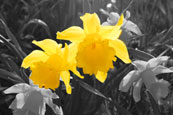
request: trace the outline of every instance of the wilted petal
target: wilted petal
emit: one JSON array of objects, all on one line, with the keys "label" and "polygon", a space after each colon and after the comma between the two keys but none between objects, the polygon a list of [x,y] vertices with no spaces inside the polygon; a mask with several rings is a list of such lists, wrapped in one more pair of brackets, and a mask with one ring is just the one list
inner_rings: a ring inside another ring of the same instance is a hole
[{"label": "wilted petal", "polygon": [[26,68],[30,67],[33,63],[38,62],[44,61],[43,62],[47,60],[48,58],[48,57],[43,51],[37,50],[33,50],[35,51],[32,51],[29,55],[25,57],[23,61],[21,66],[25,68]]},{"label": "wilted petal", "polygon": [[131,61],[129,57],[128,51],[126,46],[121,40],[117,39],[114,39],[116,40],[112,40],[110,43],[110,46],[114,48],[116,52],[116,56],[122,60],[123,62],[127,63],[131,63]]},{"label": "wilted petal", "polygon": [[142,33],[136,24],[128,20],[127,20],[125,24],[123,25],[123,29],[124,28],[128,31],[132,32],[138,35],[142,35]]},{"label": "wilted petal", "polygon": [[40,88],[41,94],[45,97],[52,98],[55,99],[60,97],[55,93],[54,93],[49,89]]},{"label": "wilted petal", "polygon": [[6,94],[15,93],[23,93],[29,90],[30,88],[31,87],[27,84],[25,83],[18,83],[20,84],[16,84],[10,87],[4,91],[2,91]]},{"label": "wilted petal", "polygon": [[169,82],[162,79],[158,80],[156,80],[158,81],[154,83],[150,86],[149,90],[153,97],[156,101],[160,100],[161,98],[165,98],[168,94],[169,93],[169,89],[170,83]]},{"label": "wilted petal", "polygon": [[90,34],[95,33],[100,31],[100,22],[99,18],[96,13],[92,14],[86,13],[85,15],[80,17],[83,22],[83,27],[86,34]]},{"label": "wilted petal", "polygon": [[103,22],[102,25],[103,26],[110,26],[112,25],[107,22]]},{"label": "wilted petal", "polygon": [[46,103],[50,106],[56,115],[63,115],[63,112],[61,107],[59,107],[52,102],[52,99],[48,98],[46,98],[44,99]]},{"label": "wilted petal", "polygon": [[153,68],[167,61],[169,58],[168,56],[160,56],[162,57],[153,58],[148,61],[147,68]]},{"label": "wilted petal", "polygon": [[139,75],[138,71],[134,70],[130,72],[122,79],[122,80],[119,86],[119,90],[124,92],[128,92],[129,88],[131,87],[132,83],[138,80],[140,76]]},{"label": "wilted petal", "polygon": [[133,93],[133,97],[136,103],[137,102],[141,100],[141,92],[142,82],[143,84],[142,79],[140,79],[140,81],[139,79],[135,85],[134,84]]},{"label": "wilted petal", "polygon": [[107,77],[107,72],[98,71],[96,75],[97,80],[98,80],[103,83],[106,79]]},{"label": "wilted petal", "polygon": [[62,71],[60,75],[62,79],[63,80],[66,87],[66,90],[68,94],[71,94],[71,91],[72,89],[70,85],[70,73],[67,71]]},{"label": "wilted petal", "polygon": [[35,39],[32,43],[38,46],[44,50],[46,54],[47,53],[49,55],[53,54],[57,53],[56,52],[59,48],[58,49],[59,45],[56,43],[57,42],[51,39],[47,39],[40,41],[35,41]]},{"label": "wilted petal", "polygon": [[141,73],[141,77],[146,87],[148,88],[152,85],[151,84],[155,83],[157,79],[156,78],[156,77],[153,72],[153,71],[149,69],[147,70],[146,70],[142,72]]},{"label": "wilted petal", "polygon": [[[109,14],[109,18],[107,20],[109,24],[113,25],[117,24],[118,21],[120,17],[118,13],[114,12],[112,12]],[[120,22],[123,23],[123,21]]]},{"label": "wilted petal", "polygon": [[70,40],[72,42],[81,42],[84,38],[85,37],[84,30],[82,28],[75,26],[73,26],[61,32],[57,32],[57,39]]},{"label": "wilted petal", "polygon": [[40,106],[39,111],[39,115],[45,115],[46,109],[46,102],[42,102],[44,103]]},{"label": "wilted petal", "polygon": [[26,99],[28,95],[23,93],[20,93],[16,95],[16,97],[9,107],[9,108],[14,110],[17,109],[22,109],[25,103],[26,103]]},{"label": "wilted petal", "polygon": [[13,115],[37,115],[32,112],[27,110],[19,109],[17,110],[15,110],[13,111]]},{"label": "wilted petal", "polygon": [[127,45],[129,44],[129,42],[133,39],[131,38],[132,34],[130,32],[124,29],[122,29],[122,33],[120,37],[118,38],[121,40]]},{"label": "wilted petal", "polygon": [[140,60],[135,60],[137,61],[134,61],[131,63],[135,66],[137,67],[135,68],[139,69],[137,70],[141,72],[145,70],[146,68],[147,62]]},{"label": "wilted petal", "polygon": [[29,94],[28,98],[26,99],[25,104],[23,107],[23,109],[29,110],[30,111],[36,114],[36,115],[40,114],[42,107],[44,103],[43,102],[43,97],[40,91],[34,90],[32,90]]},{"label": "wilted petal", "polygon": [[164,73],[173,73],[173,69],[172,68],[168,68],[161,65],[160,65],[156,67],[152,70],[154,73],[156,75]]}]

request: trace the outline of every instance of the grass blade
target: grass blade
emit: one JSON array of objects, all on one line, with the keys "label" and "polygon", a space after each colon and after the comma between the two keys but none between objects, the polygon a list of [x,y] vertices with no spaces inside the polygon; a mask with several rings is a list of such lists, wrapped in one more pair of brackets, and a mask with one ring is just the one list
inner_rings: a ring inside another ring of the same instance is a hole
[{"label": "grass blade", "polygon": [[85,89],[92,93],[101,97],[107,100],[111,100],[105,96],[99,91],[96,89],[92,87],[86,83],[80,80],[78,80],[78,81],[80,85],[81,86]]},{"label": "grass blade", "polygon": [[9,71],[2,69],[0,69],[0,78],[7,80],[15,81],[19,83],[22,82],[24,82],[17,74],[9,72]]},{"label": "grass blade", "polygon": [[22,55],[20,51],[11,43],[10,42],[10,41],[5,38],[5,37],[0,34],[0,38],[4,43],[11,51],[13,53],[14,53],[15,56],[16,54],[17,58],[18,56],[21,61],[22,61],[24,57],[24,55]]},{"label": "grass blade", "polygon": [[4,27],[5,30],[9,38],[10,38],[17,48],[21,50],[21,48],[16,38],[12,33],[8,27],[2,19],[0,19],[0,21]]}]

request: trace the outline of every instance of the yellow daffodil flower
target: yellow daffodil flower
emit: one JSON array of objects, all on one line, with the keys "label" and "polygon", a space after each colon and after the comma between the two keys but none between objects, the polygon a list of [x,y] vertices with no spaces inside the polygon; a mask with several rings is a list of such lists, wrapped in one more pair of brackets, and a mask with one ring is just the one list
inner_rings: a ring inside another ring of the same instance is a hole
[{"label": "yellow daffodil flower", "polygon": [[62,108],[60,108],[56,105],[53,103],[52,99],[56,99],[60,97],[54,93],[49,89],[39,88],[39,87],[35,85],[31,85],[24,83],[18,83],[20,84],[16,84],[10,87],[4,91],[2,91],[6,94],[15,93],[17,93],[16,97],[9,107],[9,108],[13,110],[13,115],[45,115],[46,109],[46,104],[50,106],[54,112],[55,113],[59,115],[63,115]]},{"label": "yellow daffodil flower", "polygon": [[136,102],[140,101],[141,99],[141,95],[140,97],[141,92],[141,88],[143,83],[144,83],[147,89],[151,94],[156,101],[159,102],[161,98],[165,98],[168,95],[169,91],[168,86],[169,88],[170,84],[168,81],[162,79],[158,79],[156,76],[156,75],[166,73],[173,73],[173,67],[168,68],[163,66],[162,64],[167,61],[169,57],[165,56],[160,57],[154,58],[153,58],[146,62],[146,61],[139,60],[132,62],[132,63],[136,66],[137,70],[134,70],[128,73],[123,79],[120,84],[119,89],[119,90],[124,92],[128,92],[128,91],[131,86],[135,86],[133,88],[133,97]]},{"label": "yellow daffodil flower", "polygon": [[77,45],[78,51],[76,56],[77,66],[81,68],[83,68],[84,73],[92,75],[93,74],[95,74],[97,79],[102,82],[104,82],[107,77],[107,73],[109,69],[114,67],[113,65],[113,61],[116,61],[116,56],[126,63],[130,63],[131,61],[129,58],[128,52],[126,46],[122,41],[118,39],[121,33],[121,25],[123,24],[123,20],[124,18],[122,14],[118,22],[115,26],[104,26],[100,25],[100,21],[99,18],[96,13],[92,14],[86,13],[85,15],[80,18],[83,22],[83,29],[79,27],[75,26],[73,26],[67,29],[62,32],[57,32],[57,39],[69,40],[75,44]]},{"label": "yellow daffodil flower", "polygon": [[33,41],[33,43],[43,49],[43,51],[39,50],[35,50],[32,52],[23,60],[22,67],[26,68],[30,67],[30,68],[32,72],[30,76],[30,79],[33,80],[34,84],[40,85],[38,86],[40,87],[49,88],[53,89],[53,90],[59,86],[60,81],[60,77],[61,77],[65,84],[67,93],[70,94],[71,94],[71,87],[69,83],[70,83],[70,75],[69,70],[70,70],[80,77],[83,78],[76,69],[76,63],[75,58],[77,49],[74,46],[73,48],[73,44],[72,44],[68,46],[65,43],[65,47],[61,49],[62,45],[58,44],[53,40],[49,39],[46,39],[42,41]]}]

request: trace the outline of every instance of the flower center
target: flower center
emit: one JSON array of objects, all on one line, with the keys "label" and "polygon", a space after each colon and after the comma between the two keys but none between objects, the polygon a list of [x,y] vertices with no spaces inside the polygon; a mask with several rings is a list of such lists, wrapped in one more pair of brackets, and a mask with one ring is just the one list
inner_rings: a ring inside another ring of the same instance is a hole
[{"label": "flower center", "polygon": [[85,73],[92,74],[96,74],[98,70],[106,72],[110,69],[108,68],[113,68],[113,65],[112,60],[114,59],[115,53],[114,49],[110,47],[109,46],[109,41],[107,40],[103,40],[101,36],[97,34],[91,34],[87,36],[86,37],[83,42],[80,43],[78,49],[79,49],[76,58],[78,67],[81,67]]}]

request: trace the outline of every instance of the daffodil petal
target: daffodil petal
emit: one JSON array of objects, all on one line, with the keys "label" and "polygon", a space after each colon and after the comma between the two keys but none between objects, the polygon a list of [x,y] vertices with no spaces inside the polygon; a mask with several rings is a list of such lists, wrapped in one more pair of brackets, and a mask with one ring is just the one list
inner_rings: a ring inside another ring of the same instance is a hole
[{"label": "daffodil petal", "polygon": [[145,61],[139,60],[135,60],[137,61],[133,61],[132,63],[138,70],[139,71],[141,72],[145,70],[146,68],[147,62]]},{"label": "daffodil petal", "polygon": [[134,87],[133,90],[133,97],[135,101],[135,102],[139,102],[141,99],[141,92],[142,82],[143,84],[142,79],[141,79],[138,81],[137,82]]},{"label": "daffodil petal", "polygon": [[[112,25],[118,24],[117,23],[120,18],[119,14],[114,12],[112,12],[109,14],[109,18],[106,20]],[[124,17],[120,17],[122,18]],[[122,23],[122,19],[121,20]],[[119,21],[119,23],[120,23],[120,22]]]},{"label": "daffodil petal", "polygon": [[[114,40],[114,39],[118,39],[120,36],[122,32],[122,30],[120,29],[123,24],[124,17],[122,14],[121,16],[118,21],[119,22],[115,22],[118,23],[114,26],[101,26],[100,31],[100,33],[103,37],[108,38]],[[112,13],[111,15],[113,15]]]},{"label": "daffodil petal", "polygon": [[122,13],[116,25],[117,26],[122,26],[124,21],[124,15]]},{"label": "daffodil petal", "polygon": [[169,82],[162,79],[159,80],[151,85],[149,89],[150,92],[153,97],[156,101],[160,100],[161,98],[165,98],[168,94],[169,93],[169,89],[170,83]]},{"label": "daffodil petal", "polygon": [[26,102],[27,95],[24,93],[20,93],[16,95],[16,97],[9,107],[9,108],[14,110],[17,109],[22,109]]},{"label": "daffodil petal", "polygon": [[82,28],[75,26],[73,26],[61,32],[57,32],[57,39],[70,40],[72,42],[79,42],[83,40],[85,36],[84,31]]},{"label": "daffodil petal", "polygon": [[78,44],[74,43],[72,43],[68,46],[69,48],[69,53],[68,58],[69,62],[73,62],[76,63],[76,60],[75,60],[78,50]]},{"label": "daffodil petal", "polygon": [[141,73],[141,77],[146,87],[146,88],[150,89],[148,88],[152,85],[151,84],[155,83],[157,79],[156,78],[156,77],[153,72],[153,71],[149,69],[147,70],[146,70],[142,72]]},{"label": "daffodil petal", "polygon": [[34,113],[28,110],[18,109],[13,111],[13,115],[36,115]]},{"label": "daffodil petal", "polygon": [[58,47],[62,46],[60,45],[59,45],[56,43],[57,42],[51,39],[47,39],[40,41],[35,41],[35,39],[32,43],[38,46],[44,50],[46,54],[51,55],[51,54],[55,54],[59,48]]},{"label": "daffodil petal", "polygon": [[42,95],[47,98],[51,98],[56,99],[60,97],[55,93],[54,93],[49,89],[39,88]]},{"label": "daffodil petal", "polygon": [[77,70],[75,65],[73,65],[70,70],[77,76],[82,79],[84,78],[84,77],[80,75],[80,74]]},{"label": "daffodil petal", "polygon": [[34,51],[29,54],[29,55],[25,57],[23,61],[21,66],[25,68],[27,68],[34,64],[36,62],[38,62],[43,61],[43,62],[47,60],[48,58],[48,56],[42,51],[38,50],[34,50]]},{"label": "daffodil petal", "polygon": [[69,54],[69,50],[67,44],[65,42],[65,46],[64,46],[62,55],[64,59],[64,60],[68,61],[68,57],[71,57],[67,54]]},{"label": "daffodil petal", "polygon": [[63,115],[63,113],[62,108],[57,106],[57,105],[52,102],[52,99],[48,98],[46,98],[44,99],[47,105],[51,107],[51,108],[54,112],[56,115]]},{"label": "daffodil petal", "polygon": [[168,68],[161,65],[160,65],[156,67],[152,70],[154,73],[156,75],[164,73],[173,73],[173,66],[172,68]]},{"label": "daffodil petal", "polygon": [[4,91],[2,91],[6,94],[15,93],[22,93],[26,92],[31,88],[30,85],[29,85],[25,83],[18,83],[20,84],[16,84],[10,87]]},{"label": "daffodil petal", "polygon": [[168,56],[160,56],[162,57],[153,58],[148,61],[147,68],[151,68],[151,69],[158,66],[159,65],[167,61],[169,58]]},{"label": "daffodil petal", "polygon": [[71,92],[72,89],[70,85],[70,73],[67,71],[62,71],[60,75],[62,79],[63,80],[66,87],[66,90],[68,94],[71,94],[72,90]]},{"label": "daffodil petal", "polygon": [[39,114],[41,115],[45,115],[46,109],[46,104],[44,100],[44,97],[43,100],[43,104],[41,106],[40,104],[39,111],[40,109]]},{"label": "daffodil petal", "polygon": [[137,81],[140,77],[140,73],[137,72],[139,71],[134,70],[130,72],[122,79],[121,83],[120,81],[119,90],[123,92],[128,92],[128,91],[131,86],[133,82]]},{"label": "daffodil petal", "polygon": [[102,25],[103,26],[111,26],[111,24],[107,22],[103,22]]},{"label": "daffodil petal", "polygon": [[128,51],[126,46],[121,40],[117,39],[114,40],[113,39],[110,43],[110,46],[114,48],[116,52],[116,56],[122,60],[123,62],[127,63],[131,63],[131,59],[130,61]]},{"label": "daffodil petal", "polygon": [[142,35],[142,33],[136,24],[129,20],[128,21],[127,20],[123,26],[123,28],[127,30],[128,31],[132,32],[138,35]]},{"label": "daffodil petal", "polygon": [[118,26],[101,26],[100,30],[100,34],[102,37],[114,40],[114,39],[118,39],[121,34],[122,30],[119,29],[122,27]]},{"label": "daffodil petal", "polygon": [[96,75],[96,79],[103,83],[104,83],[105,79],[106,81],[107,76],[107,72],[98,71]]},{"label": "daffodil petal", "polygon": [[40,114],[40,107],[42,107],[43,103],[43,97],[40,91],[38,91],[34,89],[35,90],[31,90],[31,91],[28,95],[28,97],[25,101],[25,106],[24,104],[23,109],[29,110],[30,111],[36,114],[36,115]]},{"label": "daffodil petal", "polygon": [[51,88],[53,90],[59,86],[60,80],[59,82],[60,77],[58,72],[55,70],[54,70],[51,68],[45,63],[40,63],[40,64],[33,68],[31,68],[32,72],[30,76],[30,79],[32,79],[35,85],[36,84],[40,86],[38,87],[42,88],[44,85],[44,88],[49,89],[47,88]]},{"label": "daffodil petal", "polygon": [[83,24],[84,30],[86,34],[90,34],[95,33],[100,31],[100,22],[99,18],[96,13],[92,14],[86,13],[85,15],[80,17],[83,22]]}]

